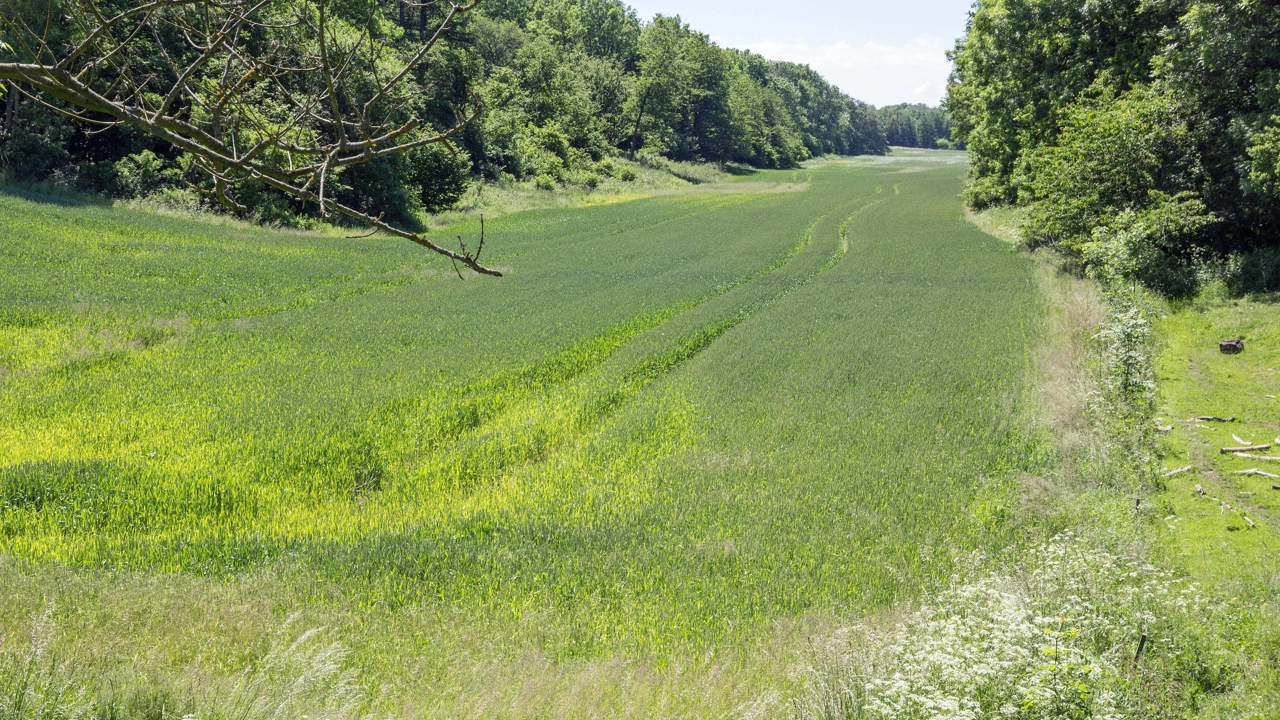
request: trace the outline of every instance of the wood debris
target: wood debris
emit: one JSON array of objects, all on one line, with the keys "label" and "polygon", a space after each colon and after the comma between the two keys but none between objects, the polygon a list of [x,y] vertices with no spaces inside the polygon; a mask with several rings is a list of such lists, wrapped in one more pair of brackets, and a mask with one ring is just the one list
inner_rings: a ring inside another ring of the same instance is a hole
[{"label": "wood debris", "polygon": [[1238,457],[1269,461],[1280,461],[1280,456],[1257,455],[1241,452],[1234,454]]},{"label": "wood debris", "polygon": [[[1230,512],[1239,515],[1250,528],[1256,527],[1254,522],[1241,511],[1235,508],[1229,503],[1216,496],[1208,495],[1202,485],[1198,484],[1194,487],[1196,493],[1218,504],[1220,512]],[[1240,493],[1240,495],[1247,497],[1253,493]],[[1275,485],[1273,489],[1280,489],[1280,485]]]},{"label": "wood debris", "polygon": [[1266,450],[1271,448],[1271,444],[1260,444],[1237,447],[1225,447],[1220,449],[1220,454],[1239,453]]},{"label": "wood debris", "polygon": [[1156,425],[1155,428],[1158,432],[1164,433],[1169,432],[1174,428],[1169,425]]},{"label": "wood debris", "polygon": [[1246,475],[1253,475],[1266,477],[1280,479],[1280,475],[1275,474],[1264,471],[1257,468],[1251,468],[1249,469],[1235,471],[1235,474]]},{"label": "wood debris", "polygon": [[1193,465],[1185,465],[1185,466],[1178,468],[1165,471],[1162,475],[1162,477],[1171,477],[1182,473],[1192,469]]},{"label": "wood debris", "polygon": [[1235,422],[1236,418],[1233,416],[1225,418],[1211,415],[1200,415],[1188,419],[1187,422],[1191,423],[1202,422],[1215,422],[1222,423]]},{"label": "wood debris", "polygon": [[1238,435],[1234,434],[1232,436],[1235,441],[1236,442],[1242,445],[1254,445],[1253,441],[1244,439]]}]

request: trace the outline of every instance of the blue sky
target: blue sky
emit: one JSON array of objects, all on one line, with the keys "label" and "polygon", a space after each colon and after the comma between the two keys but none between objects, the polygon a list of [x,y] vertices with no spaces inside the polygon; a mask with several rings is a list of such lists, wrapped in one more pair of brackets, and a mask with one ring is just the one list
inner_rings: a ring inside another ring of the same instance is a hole
[{"label": "blue sky", "polygon": [[878,106],[900,102],[938,103],[943,96],[949,66],[944,55],[963,32],[971,2],[967,0],[778,0],[626,0],[645,21],[657,14],[679,15],[695,29],[708,35],[721,46],[749,49],[770,58],[806,63],[850,95]]}]

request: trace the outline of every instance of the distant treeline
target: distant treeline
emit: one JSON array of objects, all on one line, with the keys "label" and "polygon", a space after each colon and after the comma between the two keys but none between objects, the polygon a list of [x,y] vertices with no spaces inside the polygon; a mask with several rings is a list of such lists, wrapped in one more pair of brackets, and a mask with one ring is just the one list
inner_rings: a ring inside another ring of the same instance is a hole
[{"label": "distant treeline", "polygon": [[1172,294],[1192,292],[1205,277],[1224,277],[1241,290],[1280,287],[1280,4],[1273,0],[1242,0],[1230,3],[1183,0],[1118,0],[1094,4],[1051,0],[977,0],[965,36],[954,49],[955,66],[946,105],[955,124],[954,139],[967,144],[971,160],[968,200],[976,207],[1011,204],[1028,206],[1027,240],[1060,248],[1100,275],[1141,281]]},{"label": "distant treeline", "polygon": [[[547,188],[566,184],[591,187],[607,176],[627,174],[615,158],[734,162],[764,168],[787,168],[817,154],[884,154],[889,144],[877,110],[846,95],[805,65],[770,61],[749,52],[720,48],[676,17],[658,17],[646,24],[621,0],[484,0],[449,29],[427,69],[412,76],[413,113],[440,128],[452,124],[455,108],[484,107],[477,118],[447,146],[441,144],[349,169],[331,180],[330,192],[352,206],[402,218],[452,205],[473,177],[527,179]],[[15,93],[9,93],[0,145],[0,170],[16,181],[55,179],[83,190],[127,197],[173,191],[204,182],[182,154],[126,127],[100,128],[78,123]],[[436,28],[439,5],[392,0],[377,1],[374,36],[381,42],[408,52]],[[246,193],[250,216],[286,223],[300,209],[267,190]],[[903,110],[907,130],[891,141],[932,146],[939,134],[935,122],[917,122],[917,111]],[[256,27],[263,47],[277,49],[299,41],[291,28]],[[350,22],[369,23],[368,3],[334,4],[332,12],[349,12]],[[59,21],[57,3],[46,3],[54,32],[75,33],[75,25]],[[139,67],[157,61],[164,51],[158,44],[132,59]],[[107,0],[106,5],[124,7],[134,0]],[[265,113],[273,98],[262,97]]]},{"label": "distant treeline", "polygon": [[898,104],[881,107],[877,111],[877,116],[889,145],[919,148],[950,148],[954,146],[951,140],[951,120],[944,109],[918,104]]}]

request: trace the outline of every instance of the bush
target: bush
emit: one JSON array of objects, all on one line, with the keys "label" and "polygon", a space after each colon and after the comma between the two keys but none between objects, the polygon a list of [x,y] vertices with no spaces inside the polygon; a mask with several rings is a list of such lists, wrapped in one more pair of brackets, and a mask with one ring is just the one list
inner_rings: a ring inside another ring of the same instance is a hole
[{"label": "bush", "polygon": [[429,213],[437,213],[451,208],[462,198],[470,184],[470,160],[464,152],[457,152],[442,143],[435,143],[412,151],[407,158],[410,168],[410,180],[421,204],[422,209]]},{"label": "bush", "polygon": [[[1081,245],[1090,241],[1094,227],[1107,224],[1117,213],[1138,212],[1165,203],[1172,196],[1182,204],[1179,213],[1191,209],[1185,192],[1194,190],[1201,173],[1187,150],[1194,145],[1188,126],[1178,115],[1170,99],[1144,87],[1118,96],[1106,89],[1065,109],[1058,144],[1038,149],[1025,170],[1032,206],[1027,229],[1031,239],[1054,244],[1070,252],[1081,253]],[[1170,230],[1160,231],[1165,247],[1189,245],[1200,226],[1190,222],[1181,236]],[[1199,215],[1207,215],[1201,202]]]},{"label": "bush", "polygon": [[1148,195],[1146,206],[1137,210],[1125,209],[1091,232],[1089,241],[1077,246],[1089,273],[1105,284],[1136,280],[1168,296],[1184,296],[1194,292],[1198,283],[1196,271],[1201,243],[1198,239],[1218,220],[1192,192],[1171,196],[1153,190]]},{"label": "bush", "polygon": [[153,194],[164,188],[176,186],[181,181],[181,171],[170,162],[161,158],[148,148],[141,151],[124,157],[114,163],[115,185],[119,196],[131,198],[139,198]]},{"label": "bush", "polygon": [[[939,718],[1004,718],[1008,720],[1085,719],[1138,720],[1183,717],[1187,704],[1225,684],[1228,671],[1220,653],[1227,644],[1217,629],[1224,626],[1222,609],[1211,604],[1195,587],[1124,553],[1116,552],[1066,533],[1027,554],[1015,578],[990,573],[975,580],[955,579],[953,587],[910,616],[888,637],[855,634],[850,648],[834,644],[809,677],[810,694],[798,712],[802,717],[874,720],[935,720]],[[1147,635],[1146,652],[1139,658],[1140,674],[1132,672],[1139,635]]]},{"label": "bush", "polygon": [[1235,294],[1274,292],[1280,290],[1280,248],[1273,247],[1260,249],[1234,256],[1230,262],[1226,280],[1228,289]]},{"label": "bush", "polygon": [[193,190],[184,188],[163,188],[156,192],[143,198],[144,203],[166,209],[187,213],[197,213],[205,210],[205,204],[200,194]]}]

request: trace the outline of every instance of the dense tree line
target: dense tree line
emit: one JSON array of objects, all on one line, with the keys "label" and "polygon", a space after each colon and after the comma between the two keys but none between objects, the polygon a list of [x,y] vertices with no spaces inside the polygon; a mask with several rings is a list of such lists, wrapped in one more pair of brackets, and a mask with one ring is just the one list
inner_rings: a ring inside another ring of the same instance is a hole
[{"label": "dense tree line", "polygon": [[[846,96],[807,66],[769,61],[752,53],[719,47],[676,17],[658,17],[647,24],[619,0],[485,0],[448,27],[426,65],[409,78],[403,106],[432,127],[447,128],[460,108],[481,108],[476,118],[452,140],[346,169],[328,179],[331,196],[355,208],[401,219],[454,204],[472,177],[532,179],[545,188],[565,184],[591,186],[619,171],[616,157],[732,162],[770,168],[791,167],[813,155],[883,153],[888,146],[874,108]],[[45,105],[15,92],[7,94],[0,137],[0,170],[16,181],[55,179],[88,191],[129,197],[193,186],[209,191],[182,153],[124,125],[103,129],[61,116],[56,100]],[[440,6],[394,0],[358,0],[331,6],[394,55],[400,47],[405,52],[438,28]],[[269,221],[288,221],[299,213],[298,201],[252,186],[241,198],[249,214]],[[74,24],[59,23],[60,3],[0,0],[0,11],[19,13],[32,24],[75,35]],[[290,44],[303,42],[295,28],[257,27],[262,47],[286,56]],[[138,66],[161,62],[165,49],[157,42],[130,59]],[[104,1],[103,9],[128,7],[129,0]],[[10,58],[22,59],[22,43],[12,43]],[[264,115],[273,99],[263,96]]]},{"label": "dense tree line", "polygon": [[968,146],[971,162],[968,198],[972,205],[1020,204],[1029,207],[1028,241],[1057,246],[1103,275],[1138,279],[1170,293],[1190,292],[1208,269],[1221,268],[1243,289],[1280,286],[1280,77],[1280,5],[1273,0],[1218,3],[1187,0],[1112,0],[1094,3],[1065,3],[1054,0],[977,0],[964,35],[953,52],[954,66],[946,106],[955,124],[953,136]]},{"label": "dense tree line", "polygon": [[918,103],[910,104],[904,103],[881,107],[877,111],[878,118],[889,145],[906,147],[923,148],[952,147],[950,118],[944,109]]}]

